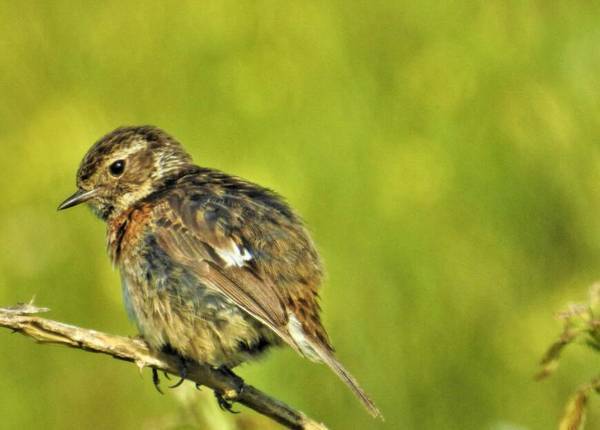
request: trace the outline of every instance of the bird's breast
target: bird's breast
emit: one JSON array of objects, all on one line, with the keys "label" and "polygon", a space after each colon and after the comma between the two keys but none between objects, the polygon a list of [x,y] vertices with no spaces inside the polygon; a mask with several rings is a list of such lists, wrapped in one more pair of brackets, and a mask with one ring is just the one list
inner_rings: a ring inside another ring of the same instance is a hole
[{"label": "bird's breast", "polygon": [[230,299],[220,292],[208,287],[198,276],[197,272],[189,269],[164,251],[156,239],[156,221],[149,205],[119,214],[108,225],[108,247],[112,260],[121,272],[124,301],[130,318],[134,321],[143,337],[152,348],[159,349],[168,345],[185,357],[217,366],[222,365],[234,366],[262,352],[270,345],[280,343],[274,333],[243,311]]},{"label": "bird's breast", "polygon": [[129,254],[135,254],[139,251],[139,247],[143,233],[151,221],[151,208],[148,204],[144,206],[124,211],[107,222],[107,244],[108,252],[114,265],[121,265],[123,259],[127,259]]}]

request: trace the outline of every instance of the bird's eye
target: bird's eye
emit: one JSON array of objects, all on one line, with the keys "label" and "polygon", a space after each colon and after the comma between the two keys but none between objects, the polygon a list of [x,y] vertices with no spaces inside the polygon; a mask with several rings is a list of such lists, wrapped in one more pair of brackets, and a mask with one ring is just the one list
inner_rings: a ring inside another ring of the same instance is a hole
[{"label": "bird's eye", "polygon": [[125,161],[123,160],[118,160],[114,162],[113,162],[109,167],[110,174],[116,177],[117,177],[123,174],[125,167]]}]

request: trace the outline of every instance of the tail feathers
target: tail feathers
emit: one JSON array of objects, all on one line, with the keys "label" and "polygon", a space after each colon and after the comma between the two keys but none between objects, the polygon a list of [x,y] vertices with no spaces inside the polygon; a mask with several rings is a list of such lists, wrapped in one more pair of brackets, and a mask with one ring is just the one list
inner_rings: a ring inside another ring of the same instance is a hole
[{"label": "tail feathers", "polygon": [[384,419],[382,414],[368,395],[359,385],[357,381],[343,366],[335,357],[332,351],[328,350],[325,346],[317,345],[313,343],[312,348],[319,356],[322,361],[330,367],[333,371],[351,390],[364,406],[371,415],[376,418]]}]

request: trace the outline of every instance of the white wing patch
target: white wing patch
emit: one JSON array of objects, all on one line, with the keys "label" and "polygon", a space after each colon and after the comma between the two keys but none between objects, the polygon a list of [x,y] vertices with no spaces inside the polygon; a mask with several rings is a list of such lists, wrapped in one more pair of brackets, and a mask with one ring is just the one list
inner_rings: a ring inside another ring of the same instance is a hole
[{"label": "white wing patch", "polygon": [[225,261],[227,267],[233,266],[240,267],[244,266],[245,262],[250,261],[253,257],[251,253],[247,249],[243,248],[240,249],[233,241],[230,241],[230,248],[214,248],[219,257]]}]

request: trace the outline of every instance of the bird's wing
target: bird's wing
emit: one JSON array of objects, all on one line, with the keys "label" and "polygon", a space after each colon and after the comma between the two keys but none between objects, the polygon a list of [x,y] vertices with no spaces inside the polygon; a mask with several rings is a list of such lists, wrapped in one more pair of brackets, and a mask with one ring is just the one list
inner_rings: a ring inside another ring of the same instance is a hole
[{"label": "bird's wing", "polygon": [[[320,269],[316,255],[309,255],[315,252],[301,226],[285,206],[279,207],[257,202],[243,195],[223,197],[188,194],[184,192],[175,192],[154,206],[155,233],[158,244],[168,255],[191,270],[203,284],[220,292],[249,314],[270,328],[289,345],[301,354],[326,364],[345,382],[373,416],[382,415],[355,379],[334,356],[325,332],[319,321],[316,302],[311,306],[313,315],[304,315],[305,319],[312,319],[312,331],[298,320],[293,311],[295,305],[284,285],[292,285],[297,281],[305,286],[312,283],[300,281],[315,270],[320,277]],[[289,316],[286,310],[286,304],[292,309]],[[298,303],[308,298],[299,298]]]},{"label": "bird's wing", "polygon": [[298,349],[286,329],[288,318],[285,307],[285,291],[277,285],[268,273],[260,270],[258,251],[249,245],[249,235],[253,234],[248,228],[248,224],[257,222],[245,219],[244,211],[237,207],[226,206],[217,199],[195,199],[184,193],[175,193],[154,206],[155,234],[158,245],[173,259],[179,262],[195,274],[200,282],[222,293],[250,315],[269,327],[293,348]]}]

